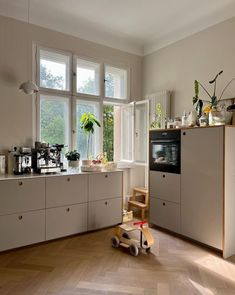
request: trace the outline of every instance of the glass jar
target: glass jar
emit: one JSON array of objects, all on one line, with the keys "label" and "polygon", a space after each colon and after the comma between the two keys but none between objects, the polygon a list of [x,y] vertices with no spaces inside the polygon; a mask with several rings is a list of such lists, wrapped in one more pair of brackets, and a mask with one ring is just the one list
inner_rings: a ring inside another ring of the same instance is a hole
[{"label": "glass jar", "polygon": [[212,126],[225,125],[225,112],[222,110],[218,110],[214,108],[212,108],[209,113],[209,125]]},{"label": "glass jar", "polygon": [[208,116],[204,113],[199,119],[199,123],[200,127],[203,127],[208,125]]}]

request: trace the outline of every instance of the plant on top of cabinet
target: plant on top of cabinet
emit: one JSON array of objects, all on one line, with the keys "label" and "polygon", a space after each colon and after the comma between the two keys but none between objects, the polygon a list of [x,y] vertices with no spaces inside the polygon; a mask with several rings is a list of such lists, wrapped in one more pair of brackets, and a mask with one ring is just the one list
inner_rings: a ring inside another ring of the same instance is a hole
[{"label": "plant on top of cabinet", "polygon": [[157,102],[155,112],[154,116],[155,116],[154,120],[151,124],[151,126],[150,124],[151,129],[155,129],[158,128],[158,129],[162,127],[161,125],[162,115],[162,110],[161,105],[162,104],[158,103]]},{"label": "plant on top of cabinet", "polygon": [[87,113],[83,113],[80,120],[81,126],[81,128],[87,136],[87,160],[89,157],[90,148],[91,142],[91,137],[94,132],[95,128],[95,125],[99,127],[101,127],[100,122],[96,119],[95,115],[89,112]]},{"label": "plant on top of cabinet", "polygon": [[66,158],[69,162],[69,166],[72,167],[77,167],[79,166],[80,154],[80,153],[76,150],[68,152],[65,155]]},{"label": "plant on top of cabinet", "polygon": [[[220,102],[222,98],[225,91],[228,87],[235,79],[235,78],[231,79],[226,85],[223,89],[219,97],[216,93],[217,82],[217,78],[223,73],[222,69],[213,79],[209,81],[209,84],[214,85],[213,92],[212,94],[208,91],[204,85],[197,80],[196,79],[194,83],[195,91],[195,95],[193,98],[193,105],[195,106],[199,116],[201,116],[202,115],[203,103],[205,102],[206,104],[205,109],[204,107],[203,113],[208,114],[209,114],[209,121],[210,125],[220,125],[225,123],[225,111],[226,113],[224,106],[220,104]],[[199,86],[202,88],[209,98],[209,100],[207,100],[199,99],[198,94],[199,96]]]}]

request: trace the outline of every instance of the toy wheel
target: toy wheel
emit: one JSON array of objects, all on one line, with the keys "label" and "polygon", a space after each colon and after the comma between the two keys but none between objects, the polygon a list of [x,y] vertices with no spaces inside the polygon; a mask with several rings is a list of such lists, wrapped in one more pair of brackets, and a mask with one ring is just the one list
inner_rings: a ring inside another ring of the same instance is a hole
[{"label": "toy wheel", "polygon": [[130,235],[129,237],[128,233],[124,232],[122,236],[122,237],[126,239],[130,239]]},{"label": "toy wheel", "polygon": [[139,251],[138,247],[134,244],[131,244],[129,248],[130,254],[134,256],[138,256],[139,252]]},{"label": "toy wheel", "polygon": [[143,244],[146,246],[146,249],[145,247],[146,252],[150,252],[151,248],[152,247],[147,247],[148,246],[147,240],[146,242],[145,240]]},{"label": "toy wheel", "polygon": [[120,243],[120,241],[118,237],[117,236],[113,236],[111,239],[112,247],[117,248],[119,247]]}]

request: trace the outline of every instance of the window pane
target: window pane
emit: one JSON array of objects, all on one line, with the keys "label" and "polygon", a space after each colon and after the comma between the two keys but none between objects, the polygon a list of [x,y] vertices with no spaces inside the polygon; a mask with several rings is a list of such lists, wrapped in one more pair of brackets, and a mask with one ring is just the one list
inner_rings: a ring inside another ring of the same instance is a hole
[{"label": "window pane", "polygon": [[127,70],[123,69],[121,69],[109,66],[105,66],[105,97],[121,99],[126,99],[127,97]]},{"label": "window pane", "polygon": [[133,105],[129,105],[122,108],[122,112],[121,121],[122,121],[121,125],[122,127],[121,128],[122,152],[122,158],[121,160],[129,161],[133,161],[133,130],[134,126],[133,121],[133,112],[134,110]]},{"label": "window pane", "polygon": [[81,125],[80,120],[83,113],[87,113],[89,112],[95,115],[95,116],[98,121],[100,120],[99,115],[99,103],[95,102],[91,102],[87,101],[77,100],[76,107],[76,122],[77,120],[76,127],[76,131],[77,136],[76,141],[76,148],[79,152],[81,156],[81,159],[86,159],[89,157],[96,157],[98,153],[102,152],[101,151],[100,148],[100,144],[99,140],[100,136],[100,129],[99,127],[95,127],[95,131],[92,135],[90,141],[90,147],[88,151],[88,137],[81,128]]},{"label": "window pane", "polygon": [[62,144],[69,145],[69,99],[67,98],[54,97],[54,96],[41,95],[40,98],[40,139],[51,144]]},{"label": "window pane", "polygon": [[99,90],[99,83],[100,65],[92,62],[79,59],[77,59],[77,92],[86,94],[95,95],[99,95],[100,91]]},{"label": "window pane", "polygon": [[113,161],[114,155],[114,106],[110,105],[104,105],[103,110],[103,150],[107,155],[108,161]]},{"label": "window pane", "polygon": [[40,86],[46,88],[61,90],[69,91],[70,89],[69,76],[70,66],[69,68],[70,61],[70,57],[65,55],[60,54],[43,50],[40,50]]}]

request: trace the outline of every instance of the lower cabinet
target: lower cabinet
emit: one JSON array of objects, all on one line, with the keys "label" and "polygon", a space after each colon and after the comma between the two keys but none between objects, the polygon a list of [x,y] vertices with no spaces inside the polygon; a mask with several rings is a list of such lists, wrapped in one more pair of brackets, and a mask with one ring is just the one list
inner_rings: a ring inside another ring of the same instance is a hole
[{"label": "lower cabinet", "polygon": [[48,240],[57,238],[70,235],[87,231],[87,203],[79,204],[61,207],[46,209],[46,240]]},{"label": "lower cabinet", "polygon": [[88,210],[88,230],[93,230],[110,226],[115,225],[122,222],[122,198],[116,198],[112,199],[107,199],[98,201],[90,202],[89,201]]},{"label": "lower cabinet", "polygon": [[177,233],[180,233],[180,204],[175,203],[156,198],[154,198],[150,197],[150,223],[152,223],[159,226]]},{"label": "lower cabinet", "polygon": [[0,217],[0,251],[2,251],[19,247],[45,241],[45,210],[40,210],[36,211],[32,211],[23,213],[1,216]]}]

